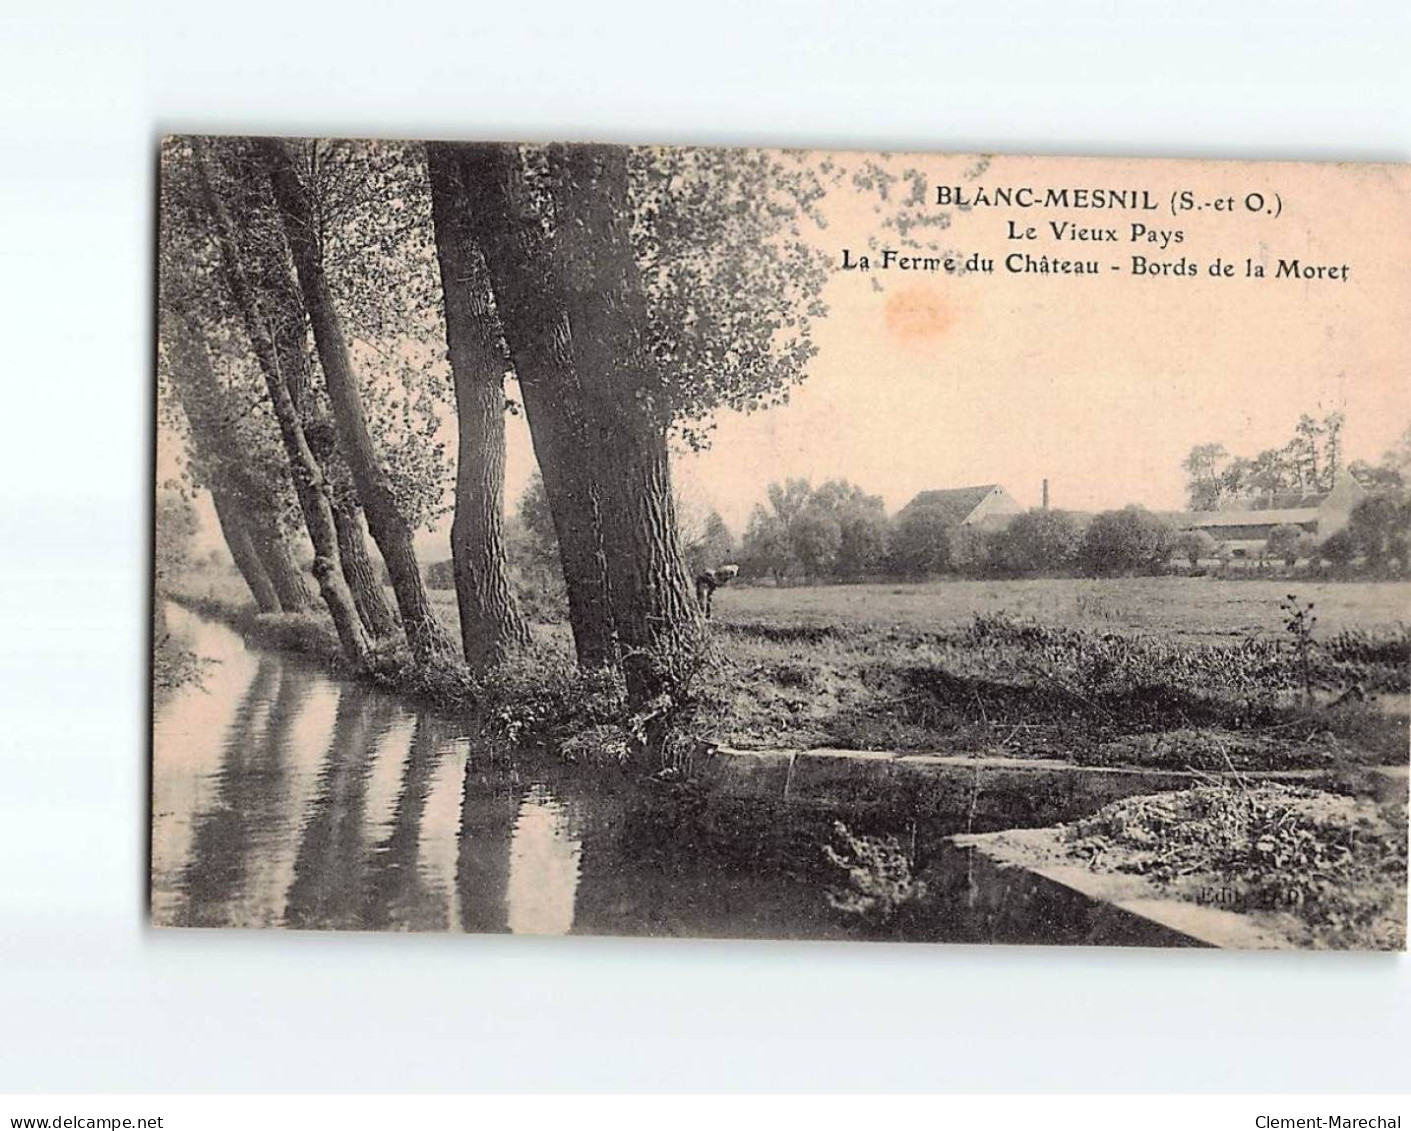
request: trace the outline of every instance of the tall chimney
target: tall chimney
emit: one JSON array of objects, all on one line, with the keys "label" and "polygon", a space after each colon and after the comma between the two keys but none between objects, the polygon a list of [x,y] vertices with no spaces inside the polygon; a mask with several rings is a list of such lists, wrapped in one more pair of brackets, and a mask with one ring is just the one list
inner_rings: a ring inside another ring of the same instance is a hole
[{"label": "tall chimney", "polygon": [[1042,480],[1042,510],[1049,510],[1049,481],[1047,477]]}]

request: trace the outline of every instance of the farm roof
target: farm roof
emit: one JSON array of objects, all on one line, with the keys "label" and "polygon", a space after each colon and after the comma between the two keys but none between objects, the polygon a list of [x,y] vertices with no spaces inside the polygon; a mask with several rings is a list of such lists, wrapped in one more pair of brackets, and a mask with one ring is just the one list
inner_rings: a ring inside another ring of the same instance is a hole
[{"label": "farm roof", "polygon": [[1189,512],[1181,516],[1181,523],[1191,527],[1208,528],[1256,526],[1301,525],[1316,522],[1320,514],[1315,506],[1299,508],[1252,510],[1221,510],[1205,512]]},{"label": "farm roof", "polygon": [[963,522],[988,495],[997,488],[996,483],[975,486],[919,492],[904,509],[916,508],[938,513],[944,522],[958,525]]}]

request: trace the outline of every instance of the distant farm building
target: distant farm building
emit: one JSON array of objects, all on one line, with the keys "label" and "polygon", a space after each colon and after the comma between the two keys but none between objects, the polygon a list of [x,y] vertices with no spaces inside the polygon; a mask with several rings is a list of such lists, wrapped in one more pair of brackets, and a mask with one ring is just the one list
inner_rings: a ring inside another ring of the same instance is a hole
[{"label": "distant farm building", "polygon": [[994,484],[919,492],[903,510],[923,510],[937,517],[946,528],[975,527],[982,529],[1001,529],[1015,516],[1023,512],[1022,508],[1002,486]]},{"label": "distant farm building", "polygon": [[1353,508],[1366,493],[1350,476],[1342,475],[1331,492],[1316,494],[1285,493],[1268,496],[1255,506],[1241,509],[1228,508],[1209,511],[1183,512],[1170,516],[1178,528],[1184,530],[1203,530],[1238,554],[1246,555],[1259,554],[1274,528],[1283,525],[1297,526],[1321,541],[1347,525]]}]

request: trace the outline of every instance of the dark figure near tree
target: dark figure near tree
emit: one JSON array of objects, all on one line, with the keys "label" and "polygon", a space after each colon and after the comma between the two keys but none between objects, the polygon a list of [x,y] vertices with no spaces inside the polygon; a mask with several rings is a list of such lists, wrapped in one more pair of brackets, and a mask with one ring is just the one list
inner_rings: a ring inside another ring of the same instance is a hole
[{"label": "dark figure near tree", "polygon": [[711,616],[714,590],[732,580],[739,573],[739,566],[734,564],[726,564],[711,570],[702,571],[695,579],[697,599],[707,619]]}]

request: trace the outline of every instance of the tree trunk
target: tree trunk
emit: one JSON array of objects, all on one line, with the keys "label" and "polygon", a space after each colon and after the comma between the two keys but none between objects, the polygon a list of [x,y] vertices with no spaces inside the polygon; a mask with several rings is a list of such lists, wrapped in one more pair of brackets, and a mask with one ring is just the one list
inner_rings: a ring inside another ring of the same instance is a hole
[{"label": "tree trunk", "polygon": [[256,552],[247,529],[236,507],[222,488],[212,488],[211,492],[219,524],[235,565],[250,591],[260,613],[274,613],[282,611],[277,593]]},{"label": "tree trunk", "polygon": [[[221,529],[235,565],[249,588],[260,613],[282,612],[281,590],[290,591],[287,579],[282,587],[275,585],[261,554],[253,518],[257,511],[272,504],[260,495],[267,486],[240,472],[241,452],[234,450],[223,412],[224,399],[214,373],[204,339],[198,334],[187,311],[163,289],[159,333],[162,350],[173,374],[172,388],[190,429],[192,449],[206,485],[211,492]],[[297,590],[290,598],[297,604]]]},{"label": "tree trunk", "polygon": [[485,258],[503,331],[515,368],[559,548],[578,660],[584,667],[615,664],[617,656],[600,523],[600,506],[595,463],[577,405],[579,399],[566,312],[553,287],[552,258],[543,225],[543,211],[526,185],[517,147],[506,145],[459,145],[442,147],[441,158],[457,160],[467,198],[466,225]]},{"label": "tree trunk", "polygon": [[442,285],[449,354],[456,396],[458,427],[457,481],[451,543],[463,652],[472,671],[480,672],[503,662],[515,651],[529,645],[529,632],[510,584],[506,564],[503,529],[503,504],[505,461],[505,364],[485,264],[465,224],[469,207],[453,154],[434,144],[427,147],[435,239]]},{"label": "tree trunk", "polygon": [[275,194],[322,368],[343,454],[356,485],[370,533],[377,544],[390,574],[408,643],[414,656],[423,662],[450,654],[451,640],[431,606],[414,551],[411,528],[399,508],[389,480],[374,447],[340,319],[323,271],[321,251],[315,236],[313,204],[285,145],[272,138],[257,143]]},{"label": "tree trunk", "polygon": [[269,331],[269,323],[247,278],[236,239],[225,208],[211,184],[199,151],[197,164],[227,284],[239,310],[264,375],[297,494],[315,552],[313,572],[331,616],[344,654],[359,668],[367,664],[369,652],[368,640],[344,577],[332,512],[328,482],[309,446],[282,370],[280,353]]},{"label": "tree trunk", "polygon": [[333,516],[340,553],[342,570],[365,628],[373,639],[387,639],[395,636],[399,627],[393,610],[387,600],[378,574],[370,556],[358,508],[349,499],[332,503]]},{"label": "tree trunk", "polygon": [[[365,629],[372,640],[387,640],[395,637],[401,629],[394,611],[388,602],[378,574],[371,559],[361,518],[362,512],[346,467],[338,452],[336,431],[326,406],[308,384],[307,360],[301,341],[296,344],[304,363],[305,381],[298,385],[299,391],[294,397],[310,447],[329,485],[329,497],[340,555],[341,570]],[[298,307],[302,320],[303,308],[292,279],[287,279],[289,300]]]},{"label": "tree trunk", "polygon": [[558,267],[573,334],[573,348],[594,457],[602,472],[602,522],[613,616],[623,651],[623,664],[630,704],[639,709],[677,690],[679,679],[694,664],[703,629],[679,543],[666,439],[671,416],[646,343],[646,302],[629,238],[631,215],[625,149],[605,146],[572,146],[550,150],[550,181],[555,195]]},{"label": "tree trunk", "polygon": [[278,596],[282,611],[287,613],[306,612],[313,603],[307,583],[292,554],[286,537],[275,515],[266,511],[252,509],[247,511],[246,527],[253,547]]},{"label": "tree trunk", "polygon": [[327,405],[313,385],[311,364],[307,352],[307,318],[297,282],[290,273],[286,254],[269,257],[260,276],[261,284],[275,297],[280,309],[289,311],[289,316],[277,321],[273,334],[275,349],[310,448],[328,485],[329,497],[340,555],[341,571],[366,632],[373,641],[396,637],[400,627],[371,561],[361,523],[361,509],[347,469],[338,450],[337,432]]}]

